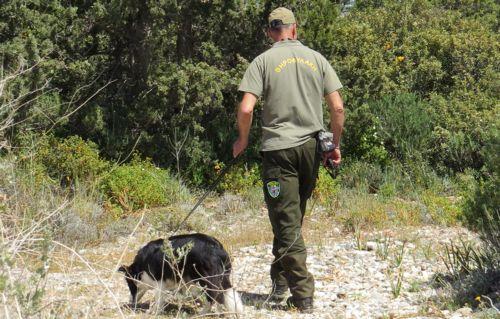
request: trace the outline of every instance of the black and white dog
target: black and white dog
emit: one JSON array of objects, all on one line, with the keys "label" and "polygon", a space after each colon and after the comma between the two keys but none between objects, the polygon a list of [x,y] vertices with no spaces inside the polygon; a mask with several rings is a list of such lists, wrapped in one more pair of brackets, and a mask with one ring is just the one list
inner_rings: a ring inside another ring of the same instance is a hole
[{"label": "black and white dog", "polygon": [[[119,271],[124,273],[131,295],[131,303],[135,306],[147,290],[158,289],[159,297],[167,290],[174,290],[185,291],[185,287],[197,283],[203,288],[209,302],[209,309],[214,302],[225,305],[228,312],[239,314],[243,312],[243,306],[240,296],[232,286],[230,281],[231,265],[229,256],[219,241],[212,237],[202,234],[175,235],[168,239],[169,243],[165,246],[163,239],[151,241],[139,250],[131,266],[120,266]],[[165,299],[158,297],[159,304],[157,309],[163,309]]]}]

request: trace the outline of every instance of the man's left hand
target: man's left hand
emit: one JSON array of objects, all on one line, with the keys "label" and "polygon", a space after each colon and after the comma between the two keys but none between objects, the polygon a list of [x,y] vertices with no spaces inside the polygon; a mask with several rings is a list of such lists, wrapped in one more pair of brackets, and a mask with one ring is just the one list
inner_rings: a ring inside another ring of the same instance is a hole
[{"label": "man's left hand", "polygon": [[233,157],[235,158],[241,154],[242,153],[243,153],[246,148],[248,144],[248,140],[243,140],[245,139],[238,138],[234,144],[233,145]]},{"label": "man's left hand", "polygon": [[339,148],[335,148],[332,152],[328,153],[323,156],[323,165],[326,167],[330,166],[329,165],[329,160],[331,160],[332,161],[334,166],[339,166],[341,162],[341,153]]}]

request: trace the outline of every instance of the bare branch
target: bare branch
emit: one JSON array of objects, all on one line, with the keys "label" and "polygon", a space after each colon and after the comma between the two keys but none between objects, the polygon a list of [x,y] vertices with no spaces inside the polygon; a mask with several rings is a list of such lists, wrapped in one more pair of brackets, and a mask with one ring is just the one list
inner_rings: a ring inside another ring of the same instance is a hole
[{"label": "bare branch", "polygon": [[100,88],[89,97],[81,104],[78,106],[72,111],[60,117],[48,130],[48,131],[52,130],[55,126],[63,120],[69,117],[73,114],[75,113],[84,106],[98,94],[107,87],[107,86],[116,81],[117,80],[114,80],[107,82],[105,85]]},{"label": "bare branch", "polygon": [[184,131],[184,136],[179,138],[178,135],[178,129],[177,126],[174,130],[173,135],[173,140],[171,137],[167,137],[167,141],[171,149],[170,153],[173,155],[176,160],[176,162],[177,176],[180,177],[180,163],[181,159],[182,151],[189,135],[189,131],[187,130]]},{"label": "bare branch", "polygon": [[[11,80],[16,78],[26,73],[30,72],[35,68],[43,61],[39,59],[39,61],[30,67],[26,69],[23,68],[23,65],[20,65],[18,69],[13,73],[1,79],[0,80],[0,97],[1,97],[6,84]],[[2,68],[2,74],[3,72],[3,66]]]}]

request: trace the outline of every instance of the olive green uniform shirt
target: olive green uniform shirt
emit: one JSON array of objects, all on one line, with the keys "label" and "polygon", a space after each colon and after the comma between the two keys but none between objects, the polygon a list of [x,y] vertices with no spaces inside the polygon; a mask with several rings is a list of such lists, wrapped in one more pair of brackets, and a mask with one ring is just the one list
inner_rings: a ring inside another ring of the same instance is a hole
[{"label": "olive green uniform shirt", "polygon": [[246,71],[239,88],[239,91],[251,93],[259,97],[263,95],[264,101],[262,120],[262,151],[270,151],[290,148],[304,143],[317,132],[323,129],[323,121],[322,100],[324,96],[337,90],[342,87],[338,77],[328,61],[319,53],[309,48],[296,40],[285,40],[276,43],[269,49],[254,59]]}]

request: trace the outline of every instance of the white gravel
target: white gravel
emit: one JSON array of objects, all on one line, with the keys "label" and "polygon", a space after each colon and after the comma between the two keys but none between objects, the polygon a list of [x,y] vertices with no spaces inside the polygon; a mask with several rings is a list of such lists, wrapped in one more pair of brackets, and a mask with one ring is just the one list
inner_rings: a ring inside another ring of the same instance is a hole
[{"label": "white gravel", "polygon": [[[316,279],[315,314],[304,315],[265,301],[270,288],[269,266],[273,258],[270,245],[249,246],[232,250],[233,266],[233,283],[242,294],[246,306],[243,318],[449,318],[457,319],[473,317],[470,309],[466,308],[451,313],[429,308],[428,299],[437,293],[431,286],[432,277],[436,272],[443,271],[444,267],[435,253],[431,258],[425,252],[434,251],[439,243],[449,242],[450,238],[473,235],[460,228],[428,227],[404,230],[406,235],[410,234],[416,241],[405,244],[403,261],[400,267],[395,266],[395,258],[403,243],[395,239],[390,243],[389,252],[386,259],[378,248],[379,243],[367,250],[357,250],[353,236],[324,238],[319,245],[308,244],[308,267]],[[79,258],[69,252],[63,252],[56,255],[53,260],[61,267],[55,267],[48,276],[45,302],[62,303],[60,316],[73,318],[86,317],[117,318],[121,317],[148,318],[156,316],[142,311],[136,312],[123,308],[129,297],[128,289],[121,275],[116,270],[124,251],[124,263],[130,262],[136,250],[148,240],[144,234],[133,238],[127,246],[128,238],[120,238],[116,243],[104,243],[97,247],[78,251],[87,263],[81,263]],[[404,272],[400,296],[394,297],[391,285],[399,271]],[[161,317],[184,317],[197,315],[178,312],[169,312]],[[383,234],[397,234],[396,229],[367,235],[376,238]],[[144,302],[152,301],[154,294],[146,294]]]}]

